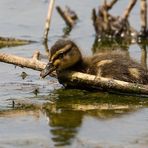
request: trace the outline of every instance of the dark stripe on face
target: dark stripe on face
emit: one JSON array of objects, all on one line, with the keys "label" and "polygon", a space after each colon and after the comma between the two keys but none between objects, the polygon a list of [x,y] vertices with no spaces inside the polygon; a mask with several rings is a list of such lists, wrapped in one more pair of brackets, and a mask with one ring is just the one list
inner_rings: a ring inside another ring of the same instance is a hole
[{"label": "dark stripe on face", "polygon": [[53,64],[55,60],[61,58],[63,58],[64,54],[67,54],[65,53],[69,52],[69,49],[70,51],[72,46],[73,45],[69,44],[67,45],[63,48],[60,49],[55,52],[56,53],[52,55],[50,60]]}]

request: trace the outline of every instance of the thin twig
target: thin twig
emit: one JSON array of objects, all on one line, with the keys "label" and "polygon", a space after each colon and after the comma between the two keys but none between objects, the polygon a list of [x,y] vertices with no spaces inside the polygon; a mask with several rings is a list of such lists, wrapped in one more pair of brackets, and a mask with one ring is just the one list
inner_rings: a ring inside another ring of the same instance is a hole
[{"label": "thin twig", "polygon": [[[73,13],[68,7],[68,9],[64,11],[65,10],[61,10],[63,9],[59,6],[56,7],[56,8],[58,12],[64,20],[67,25],[72,28],[76,22],[76,21],[78,18],[76,14],[75,13],[74,11]],[[72,13],[71,15],[71,11]]]},{"label": "thin twig", "polygon": [[40,52],[37,50],[36,50],[33,55],[32,58],[34,60],[39,60]]},{"label": "thin twig", "polygon": [[107,3],[107,10],[108,10],[112,9],[113,5],[119,0],[113,0],[109,3]]},{"label": "thin twig", "polygon": [[141,18],[141,29],[142,33],[144,33],[145,34],[147,30],[147,4],[146,0],[141,0],[140,4],[141,10],[140,14]]},{"label": "thin twig", "polygon": [[147,52],[146,45],[142,45],[140,46],[141,48],[141,63],[146,69],[147,67]]},{"label": "thin twig", "polygon": [[122,16],[123,21],[124,20],[127,20],[131,11],[135,5],[137,1],[138,0],[131,0],[129,3],[128,7],[126,8]]},{"label": "thin twig", "polygon": [[50,0],[48,10],[47,18],[45,24],[44,38],[44,42],[46,42],[48,38],[48,34],[50,26],[51,18],[52,14],[55,1],[56,0]]}]

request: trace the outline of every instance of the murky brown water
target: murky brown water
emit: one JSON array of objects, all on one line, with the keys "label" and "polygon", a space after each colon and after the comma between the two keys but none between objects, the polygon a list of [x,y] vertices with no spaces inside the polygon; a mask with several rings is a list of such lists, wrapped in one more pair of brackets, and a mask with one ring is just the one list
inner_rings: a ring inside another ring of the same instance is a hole
[{"label": "murky brown water", "polygon": [[[85,147],[115,147],[144,148],[148,148],[148,99],[146,98],[109,94],[107,93],[99,93],[76,90],[63,90],[56,79],[49,77],[43,80],[39,76],[39,72],[2,63],[0,63],[0,148],[17,148],[56,147],[58,146],[78,148]],[[0,49],[0,52],[12,53],[20,56],[31,57],[35,49],[39,49],[43,53],[45,53],[45,49],[42,44],[42,40],[44,28],[44,24],[48,5],[48,0],[27,0],[23,1],[17,0],[1,0],[0,3],[0,36],[14,37],[38,41],[30,45],[5,48]],[[91,12],[92,8],[96,7],[103,1],[91,0],[83,0],[79,1],[69,0],[56,1],[56,4],[63,6],[67,5],[77,12],[80,19],[78,23],[72,31],[69,36],[72,39],[81,47],[84,55],[88,55],[92,54],[92,46],[95,39],[95,35],[91,20]],[[55,10],[52,18],[51,29],[49,35],[49,47],[58,39],[63,36],[63,29],[66,25]],[[139,61],[141,61],[141,50],[138,44],[129,45],[129,50],[130,56]],[[139,6],[137,4],[131,15],[130,21],[138,31],[140,27],[139,18]],[[121,14],[129,1],[125,1],[120,1],[111,13]],[[37,105],[36,107],[28,105],[13,109],[12,104],[13,100],[17,101],[30,102]],[[24,79],[21,78],[21,73],[25,72],[29,75]]]}]

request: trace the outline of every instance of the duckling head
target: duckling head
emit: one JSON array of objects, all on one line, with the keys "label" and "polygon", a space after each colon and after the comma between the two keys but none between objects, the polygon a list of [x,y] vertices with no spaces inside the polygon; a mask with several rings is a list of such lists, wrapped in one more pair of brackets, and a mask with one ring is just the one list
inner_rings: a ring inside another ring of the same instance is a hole
[{"label": "duckling head", "polygon": [[72,67],[77,63],[80,61],[81,61],[82,57],[79,49],[75,43],[70,40],[59,40],[51,47],[50,52],[49,62],[47,64],[45,68],[41,73],[40,76],[43,78],[50,74],[51,73],[56,70],[56,71],[60,71],[71,68]]}]

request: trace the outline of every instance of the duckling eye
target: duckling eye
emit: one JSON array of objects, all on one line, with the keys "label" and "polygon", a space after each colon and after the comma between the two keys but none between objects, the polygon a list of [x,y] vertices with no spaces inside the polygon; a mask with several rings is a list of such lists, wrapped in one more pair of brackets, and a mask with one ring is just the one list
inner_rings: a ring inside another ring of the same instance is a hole
[{"label": "duckling eye", "polygon": [[58,58],[63,58],[63,54],[59,54]]}]

